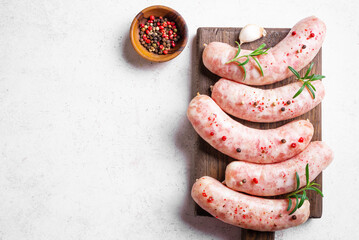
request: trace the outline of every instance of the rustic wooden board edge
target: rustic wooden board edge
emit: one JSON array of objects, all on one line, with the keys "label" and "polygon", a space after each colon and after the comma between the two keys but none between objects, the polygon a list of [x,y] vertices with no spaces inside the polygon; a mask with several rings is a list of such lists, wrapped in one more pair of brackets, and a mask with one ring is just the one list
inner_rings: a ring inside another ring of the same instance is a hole
[{"label": "rustic wooden board edge", "polygon": [[[202,43],[208,43],[212,41],[219,41],[226,42],[225,39],[229,39],[228,35],[232,34],[232,41],[226,41],[234,46],[233,34],[237,36],[240,31],[240,28],[197,28],[196,44],[197,46],[196,58],[194,63],[198,71],[194,74],[194,78],[192,82],[192,91],[193,95],[198,91],[202,94],[210,94],[209,90],[208,79],[214,80],[213,83],[219,79],[219,77],[213,74],[206,69],[203,64],[201,55],[204,47]],[[212,166],[218,170],[216,174],[219,180],[224,180],[219,178],[218,177],[222,174],[218,172],[232,160],[211,147],[211,146],[198,136],[198,141],[196,145],[198,149],[195,159],[195,173],[199,173],[203,172],[210,173]],[[249,44],[244,44],[242,45],[244,49],[254,49],[264,42],[270,47],[274,46],[278,42],[289,32],[290,28],[267,28],[267,39],[261,39]],[[321,104],[308,113],[301,116],[295,119],[304,119],[306,114],[313,114],[312,118],[312,122],[315,127],[315,133],[312,140],[322,140],[321,117]],[[311,207],[311,218],[320,218],[322,215],[322,198],[318,195],[310,193]],[[274,232],[265,232],[265,233],[242,229],[242,239],[274,239]],[[237,118],[236,120],[248,126],[259,128],[269,128],[269,124],[273,127],[277,127],[293,120],[293,119],[276,123],[251,123]],[[316,57],[312,60],[315,62],[313,69],[313,73],[322,74],[322,50],[320,50]],[[206,170],[200,169],[202,164],[198,164],[198,159],[204,156],[208,155],[221,160],[208,164]],[[278,87],[289,83],[296,80],[292,77],[271,85],[260,87],[265,89]],[[205,211],[196,204],[195,213],[196,215],[205,216],[212,216]],[[206,31],[216,38],[206,42],[203,40],[203,35]],[[314,180],[318,183],[322,185],[322,173]],[[194,174],[194,178],[200,177],[203,175],[212,175],[210,174]],[[308,66],[301,71],[302,75],[306,70]],[[205,79],[207,83],[204,83],[203,78]],[[206,151],[209,147],[210,151]]]}]

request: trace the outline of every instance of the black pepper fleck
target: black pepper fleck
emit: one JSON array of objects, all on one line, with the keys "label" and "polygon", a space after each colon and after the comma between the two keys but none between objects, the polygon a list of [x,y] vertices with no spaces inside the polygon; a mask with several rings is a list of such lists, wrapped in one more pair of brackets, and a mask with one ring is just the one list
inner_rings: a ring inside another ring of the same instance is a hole
[{"label": "black pepper fleck", "polygon": [[242,151],[240,150],[242,149],[238,148],[235,150],[239,153]]},{"label": "black pepper fleck", "polygon": [[304,45],[303,44],[302,49],[305,49],[306,47],[306,45]]},{"label": "black pepper fleck", "polygon": [[289,100],[285,103],[288,105],[292,104],[291,103],[291,101]]},{"label": "black pepper fleck", "polygon": [[281,140],[282,143],[286,143],[286,140],[284,139]]},{"label": "black pepper fleck", "polygon": [[296,220],[297,219],[296,215],[293,215],[292,218],[292,220]]},{"label": "black pepper fleck", "polygon": [[245,183],[246,183],[246,179],[243,179],[242,182]]},{"label": "black pepper fleck", "polygon": [[285,111],[285,107],[283,107],[282,106],[281,111]]}]

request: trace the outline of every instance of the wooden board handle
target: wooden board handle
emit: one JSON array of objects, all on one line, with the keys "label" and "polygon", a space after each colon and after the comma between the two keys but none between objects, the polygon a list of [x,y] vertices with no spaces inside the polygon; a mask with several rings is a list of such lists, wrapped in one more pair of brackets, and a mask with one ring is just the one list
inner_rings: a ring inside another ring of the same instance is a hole
[{"label": "wooden board handle", "polygon": [[242,229],[241,232],[241,240],[274,240],[275,238],[275,233],[273,232],[262,232],[245,229]]}]

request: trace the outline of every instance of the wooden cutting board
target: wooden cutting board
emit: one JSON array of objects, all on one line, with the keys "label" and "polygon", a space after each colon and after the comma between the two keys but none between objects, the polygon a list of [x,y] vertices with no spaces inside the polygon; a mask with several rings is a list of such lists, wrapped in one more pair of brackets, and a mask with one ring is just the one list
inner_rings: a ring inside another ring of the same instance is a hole
[{"label": "wooden cutting board", "polygon": [[[192,93],[194,97],[197,92],[211,96],[210,88],[220,77],[211,73],[203,64],[202,59],[202,53],[204,49],[204,45],[213,41],[217,41],[227,43],[236,47],[235,41],[237,41],[241,28],[199,28],[197,32],[195,60],[192,87]],[[234,160],[234,159],[223,154],[212,147],[200,137],[198,136],[197,144],[195,145],[196,151],[194,158],[195,164],[194,177],[193,182],[198,178],[202,176],[211,176],[223,182],[225,175],[225,169],[228,163]],[[285,37],[290,30],[289,28],[266,28],[267,36],[254,42],[246,44],[242,44],[242,49],[247,49],[254,50],[264,42],[267,46],[265,47],[273,47]],[[296,118],[295,119],[309,119],[314,126],[314,135],[312,141],[322,140],[321,107],[321,103],[315,108],[305,114]],[[322,199],[319,195],[312,191],[308,191],[308,196],[311,204],[310,211],[310,218],[320,218],[322,214]],[[241,239],[244,240],[254,239],[259,240],[268,240],[276,238],[274,232],[259,232],[250,230],[242,229]],[[293,119],[274,123],[256,123],[234,118],[237,121],[247,126],[260,129],[267,129],[276,128],[285,124],[293,120]],[[322,74],[322,51],[321,49],[313,60],[314,65],[311,73]],[[294,77],[291,77],[282,81],[270,85],[259,87],[265,89],[276,88],[290,83],[296,81]],[[197,205],[195,211],[197,215],[204,216],[211,216]],[[322,173],[314,180],[322,186]],[[303,75],[309,66],[307,66],[299,73]]]}]

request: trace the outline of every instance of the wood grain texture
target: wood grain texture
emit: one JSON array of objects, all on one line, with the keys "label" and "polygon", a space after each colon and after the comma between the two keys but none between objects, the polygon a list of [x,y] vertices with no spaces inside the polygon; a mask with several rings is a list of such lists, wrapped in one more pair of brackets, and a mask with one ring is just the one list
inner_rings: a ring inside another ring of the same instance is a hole
[{"label": "wood grain texture", "polygon": [[[220,77],[211,73],[203,64],[202,59],[202,54],[205,44],[215,41],[224,42],[236,47],[235,42],[238,38],[241,28],[199,28],[197,31],[197,57],[196,57],[194,78],[192,84],[192,93],[194,97],[197,92],[211,96],[210,88]],[[225,175],[225,169],[228,163],[234,160],[234,159],[223,154],[212,147],[199,136],[196,147],[194,178],[198,178],[205,175],[213,177],[223,182]],[[321,103],[315,108],[303,115],[293,119],[272,123],[256,123],[247,121],[233,117],[237,121],[247,126],[259,129],[267,129],[276,128],[296,119],[309,119],[314,126],[314,133],[312,141],[322,140],[321,115]],[[241,45],[243,49],[255,49],[263,43],[267,43],[267,47],[273,47],[286,36],[290,29],[288,28],[266,28],[267,36],[254,42]],[[319,195],[309,190],[308,195],[311,205],[311,212],[310,217],[315,218],[320,218],[322,214],[322,199]],[[264,233],[242,229],[242,239],[256,239],[260,240],[269,239],[274,239],[274,233]],[[322,74],[322,51],[321,49],[313,60],[314,65],[311,73]],[[291,77],[282,81],[269,85],[258,87],[264,89],[269,89],[279,87],[296,81],[294,77]],[[195,214],[203,216],[211,216],[206,212],[197,205]],[[322,173],[314,180],[322,186]],[[309,66],[307,66],[299,73],[303,75]]]}]

